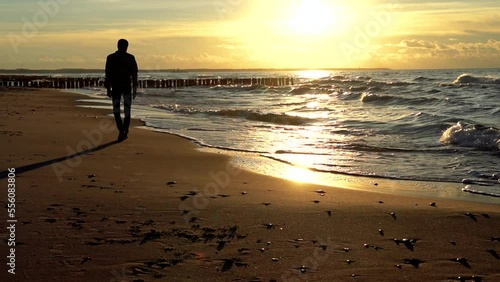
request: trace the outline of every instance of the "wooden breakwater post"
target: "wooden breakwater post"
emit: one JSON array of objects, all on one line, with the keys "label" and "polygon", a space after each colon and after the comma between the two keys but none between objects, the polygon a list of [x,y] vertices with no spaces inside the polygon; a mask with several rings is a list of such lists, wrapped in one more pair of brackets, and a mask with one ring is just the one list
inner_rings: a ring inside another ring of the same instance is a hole
[{"label": "wooden breakwater post", "polygon": [[[252,78],[221,78],[206,77],[202,78],[176,79],[138,79],[138,88],[179,88],[201,86],[213,87],[218,86],[243,85],[261,85],[277,87],[294,85],[294,81],[293,77],[274,77]],[[0,86],[13,87],[42,88],[69,89],[92,88],[104,88],[104,77],[57,77],[37,75],[0,75]]]}]

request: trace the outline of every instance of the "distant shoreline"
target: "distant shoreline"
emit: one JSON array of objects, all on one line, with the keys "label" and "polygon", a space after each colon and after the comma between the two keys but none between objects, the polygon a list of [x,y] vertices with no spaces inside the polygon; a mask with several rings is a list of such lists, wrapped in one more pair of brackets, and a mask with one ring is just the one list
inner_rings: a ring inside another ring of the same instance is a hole
[{"label": "distant shoreline", "polygon": [[[320,68],[316,69],[304,68],[259,68],[237,69],[217,69],[200,68],[196,69],[168,69],[146,70],[140,70],[140,72],[170,72],[174,73],[183,72],[234,72],[257,71],[300,71],[315,70],[326,71],[330,70],[335,71],[377,71],[392,70],[389,68]],[[69,73],[104,73],[104,69],[78,69],[68,68],[66,69],[41,70],[39,69],[0,69],[0,74],[22,74],[45,73],[62,73],[60,72]]]},{"label": "distant shoreline", "polygon": [[[205,72],[261,72],[284,71],[378,71],[401,70],[406,70],[404,69],[378,68],[247,68],[233,69],[229,68],[219,69],[202,68],[184,69],[177,68],[173,69],[147,69],[139,70],[139,72],[146,73],[160,73],[158,72],[170,73]],[[0,74],[47,74],[68,73],[104,73],[104,69],[89,69],[73,68],[51,69],[25,69],[19,68],[17,69],[0,69]],[[462,70],[485,69],[500,69],[498,68],[451,68],[448,70]],[[430,70],[428,69],[410,69],[413,70]],[[435,70],[444,70],[442,69],[432,69]]]}]

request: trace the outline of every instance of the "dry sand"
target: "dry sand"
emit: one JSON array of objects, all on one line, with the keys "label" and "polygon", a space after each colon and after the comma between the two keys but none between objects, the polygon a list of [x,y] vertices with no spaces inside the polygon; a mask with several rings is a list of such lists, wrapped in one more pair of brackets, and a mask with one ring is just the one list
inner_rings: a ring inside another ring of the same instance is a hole
[{"label": "dry sand", "polygon": [[[78,108],[74,105],[78,95],[46,90],[4,90],[0,94],[2,107],[0,127],[1,141],[1,205],[8,206],[6,168],[16,168],[15,219],[15,275],[9,274],[6,259],[10,252],[7,210],[3,209],[0,225],[2,231],[0,281],[475,281],[500,281],[500,206],[475,203],[418,198],[302,184],[243,171],[229,165],[229,157],[222,153],[212,154],[197,151],[197,145],[178,137],[135,128],[131,129],[130,138],[122,143],[113,142],[117,136],[109,110]],[[139,121],[134,121],[133,126],[141,125]]]}]

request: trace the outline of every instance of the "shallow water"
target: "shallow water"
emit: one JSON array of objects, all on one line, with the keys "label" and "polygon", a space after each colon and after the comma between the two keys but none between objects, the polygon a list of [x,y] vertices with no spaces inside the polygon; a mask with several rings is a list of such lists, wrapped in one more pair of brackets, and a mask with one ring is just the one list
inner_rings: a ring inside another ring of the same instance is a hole
[{"label": "shallow water", "polygon": [[[144,77],[166,78],[224,77],[257,77],[294,76],[294,86],[270,87],[259,85],[244,85],[171,89],[143,89],[135,102],[135,115],[145,121],[148,126],[164,131],[187,137],[205,146],[253,153],[264,156],[270,160],[308,168],[322,173],[352,176],[367,176],[388,179],[459,183],[464,179],[483,180],[470,183],[467,192],[480,192],[484,198],[500,196],[500,133],[498,122],[500,118],[500,81],[497,69],[475,69],[470,70],[409,70],[357,71],[254,72],[212,73],[162,73],[140,74]],[[250,168],[262,171],[267,169],[253,163]],[[103,94],[101,88],[95,92]]]}]

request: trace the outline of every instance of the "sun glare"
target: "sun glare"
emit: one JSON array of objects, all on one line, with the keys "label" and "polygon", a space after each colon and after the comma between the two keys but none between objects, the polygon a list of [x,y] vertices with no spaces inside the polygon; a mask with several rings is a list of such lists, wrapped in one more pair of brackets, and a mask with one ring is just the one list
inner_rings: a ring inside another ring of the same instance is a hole
[{"label": "sun glare", "polygon": [[322,70],[306,70],[302,71],[298,71],[297,74],[300,77],[308,79],[318,79],[327,77],[330,75],[330,71]]},{"label": "sun glare", "polygon": [[309,35],[324,35],[332,31],[337,22],[337,16],[334,7],[326,3],[322,0],[302,0],[299,5],[295,6],[292,11],[290,16],[289,25],[296,34]]}]

